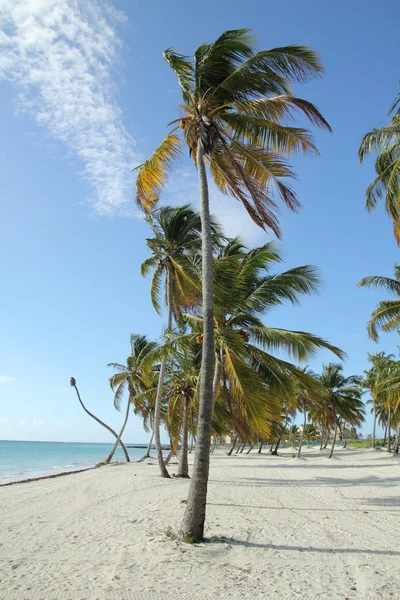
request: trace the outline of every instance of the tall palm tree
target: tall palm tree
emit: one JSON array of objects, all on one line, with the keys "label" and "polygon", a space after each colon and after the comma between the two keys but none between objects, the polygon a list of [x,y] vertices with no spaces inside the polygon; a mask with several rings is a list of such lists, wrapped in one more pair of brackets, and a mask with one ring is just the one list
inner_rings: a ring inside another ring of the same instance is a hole
[{"label": "tall palm tree", "polygon": [[[152,251],[152,255],[144,261],[141,267],[142,275],[147,275],[153,268],[153,274],[151,286],[151,297],[154,308],[160,313],[160,295],[163,279],[165,290],[165,301],[167,308],[167,333],[171,332],[173,321],[180,318],[182,307],[194,302],[200,295],[200,283],[190,258],[190,253],[198,252],[201,246],[201,223],[200,216],[188,205],[176,208],[172,207],[162,207],[147,217],[148,222],[155,237],[146,240],[148,248]],[[162,397],[166,368],[166,358],[161,361],[153,424],[158,462],[161,476],[169,478],[162,451],[160,436],[160,416]],[[217,224],[212,223],[214,235],[218,230]]]},{"label": "tall palm tree", "polygon": [[360,388],[361,378],[355,374],[344,378],[343,371],[343,365],[336,363],[329,363],[323,366],[323,370],[319,378],[320,383],[324,389],[327,403],[329,419],[326,425],[328,429],[333,426],[334,432],[329,458],[333,455],[339,424],[341,419],[349,423],[354,426],[359,425],[363,421],[365,413],[361,399],[362,392]]},{"label": "tall palm tree", "polygon": [[283,157],[302,151],[306,153],[317,151],[308,130],[283,124],[294,111],[300,111],[315,125],[330,129],[323,117],[311,103],[293,96],[291,83],[297,81],[303,82],[323,71],[319,56],[307,47],[298,45],[257,52],[248,29],[226,31],[213,44],[203,43],[191,58],[169,49],[163,55],[176,75],[182,92],[181,116],[153,154],[139,169],[137,180],[137,202],[146,210],[156,201],[170,171],[180,156],[182,141],[175,132],[180,130],[197,168],[200,192],[200,211],[202,226],[202,295],[204,319],[204,337],[200,389],[200,406],[195,459],[192,480],[182,528],[182,537],[203,540],[209,463],[213,401],[214,345],[213,309],[212,243],[206,163],[218,188],[242,202],[253,220],[260,226],[280,233],[272,192],[273,188],[291,210],[296,210],[299,205],[294,192],[284,181],[293,177],[293,172]]},{"label": "tall palm tree", "polygon": [[380,200],[384,199],[386,211],[393,220],[394,234],[398,244],[400,245],[400,112],[397,108],[400,104],[400,93],[395,100],[388,114],[390,114],[397,110],[389,124],[371,131],[364,135],[359,150],[359,157],[362,164],[366,156],[375,151],[377,155],[375,165],[377,177],[369,186],[366,193],[366,206],[369,212],[374,209]]},{"label": "tall palm tree", "polygon": [[398,296],[393,300],[384,300],[380,302],[372,313],[367,328],[369,336],[376,342],[379,340],[378,330],[380,329],[385,332],[398,331],[400,326],[400,265],[394,265],[395,275],[395,279],[382,276],[369,276],[362,279],[357,286],[362,287],[375,287],[380,288],[392,294]]},{"label": "tall palm tree", "polygon": [[111,453],[111,458],[116,448],[122,436],[128,420],[130,408],[133,403],[136,413],[143,412],[143,407],[139,398],[145,393],[155,395],[155,389],[151,371],[148,367],[144,367],[144,359],[156,346],[156,342],[149,342],[145,335],[132,334],[130,340],[131,348],[131,352],[126,361],[126,365],[118,363],[110,363],[107,365],[118,371],[109,378],[110,386],[114,393],[114,405],[117,410],[120,410],[122,398],[126,391],[128,391],[124,422]]},{"label": "tall palm tree", "polygon": [[[72,376],[70,379],[70,385],[74,388],[78,398],[80,404],[85,412],[99,424],[109,431],[116,439],[119,444],[120,444],[127,462],[131,462],[130,461],[129,455],[125,446],[117,433],[109,426],[90,411],[87,408],[83,402],[77,385],[76,379]],[[110,462],[115,450],[113,447],[113,451],[110,454],[102,464],[106,464]]]}]

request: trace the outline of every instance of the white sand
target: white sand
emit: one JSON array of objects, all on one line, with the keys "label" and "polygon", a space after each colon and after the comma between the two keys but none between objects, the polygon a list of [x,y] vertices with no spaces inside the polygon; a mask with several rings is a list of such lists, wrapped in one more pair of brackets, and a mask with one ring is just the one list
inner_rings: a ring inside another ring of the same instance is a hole
[{"label": "white sand", "polygon": [[221,452],[213,456],[206,533],[209,543],[191,546],[169,539],[164,533],[169,526],[175,531],[179,526],[189,483],[185,480],[163,480],[158,477],[157,467],[144,463],[112,466],[59,478],[0,488],[0,599],[5,600],[103,600],[260,599],[350,599],[367,600],[400,598],[400,547],[399,524],[400,509],[399,460],[379,451],[338,450],[336,458],[330,461],[318,451],[306,451],[301,461],[291,459],[289,454],[273,457],[267,453],[227,457]]}]

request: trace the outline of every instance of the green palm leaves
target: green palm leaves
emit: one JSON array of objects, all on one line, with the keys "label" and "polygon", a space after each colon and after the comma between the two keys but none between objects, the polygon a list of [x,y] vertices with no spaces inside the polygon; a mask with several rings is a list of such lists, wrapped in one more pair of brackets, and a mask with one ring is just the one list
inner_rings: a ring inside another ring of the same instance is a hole
[{"label": "green palm leaves", "polygon": [[[400,244],[400,117],[398,110],[389,124],[379,129],[374,129],[363,136],[359,151],[360,162],[362,163],[367,155],[373,152],[377,154],[375,165],[375,169],[377,176],[367,189],[366,194],[366,206],[369,211],[373,210],[380,200],[384,200],[386,211],[393,220],[394,232],[398,244]],[[392,113],[396,108],[399,101],[399,95],[395,100],[390,110]]]},{"label": "green palm leaves", "polygon": [[[153,237],[146,240],[147,245],[152,253],[150,257],[143,262],[141,268],[141,272],[144,277],[152,270],[153,274],[151,286],[151,299],[154,307],[159,314],[161,308],[161,292],[163,288],[171,290],[171,305],[173,316],[177,321],[180,317],[182,309],[198,302],[200,295],[200,285],[196,263],[196,259],[201,247],[201,224],[199,214],[188,205],[179,207],[161,207],[148,215],[147,221],[153,231]],[[218,244],[222,237],[218,224],[213,220],[212,228],[215,244]],[[170,285],[162,285],[167,278]]]},{"label": "green palm leaves", "polygon": [[296,45],[258,52],[254,48],[254,41],[248,29],[226,31],[214,43],[201,45],[192,57],[184,56],[171,49],[165,50],[164,57],[176,75],[182,92],[183,103],[180,107],[181,118],[172,123],[174,127],[149,159],[138,168],[137,185],[137,201],[146,211],[155,204],[169,173],[173,170],[180,155],[182,142],[178,135],[179,130],[195,162],[199,143],[201,143],[208,160],[215,183],[224,194],[228,194],[241,201],[253,220],[263,228],[271,228],[279,237],[280,233],[274,196],[279,196],[290,209],[295,210],[300,206],[294,192],[287,182],[295,176],[285,158],[298,152],[317,152],[314,142],[308,130],[288,125],[296,112],[300,112],[315,126],[330,129],[327,122],[312,104],[292,94],[291,86],[293,82],[305,82],[324,71],[318,55],[306,46]]},{"label": "green palm leaves", "polygon": [[398,331],[400,324],[400,266],[395,265],[395,278],[391,278],[380,276],[371,276],[363,278],[358,285],[361,287],[377,287],[397,296],[394,300],[384,300],[380,302],[372,313],[367,326],[369,336],[376,342],[379,340],[379,329],[385,332]]}]

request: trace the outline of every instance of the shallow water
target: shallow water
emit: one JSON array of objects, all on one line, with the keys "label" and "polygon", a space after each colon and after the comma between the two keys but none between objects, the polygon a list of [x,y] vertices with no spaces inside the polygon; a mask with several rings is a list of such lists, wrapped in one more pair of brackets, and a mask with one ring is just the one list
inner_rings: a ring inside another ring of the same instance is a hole
[{"label": "shallow water", "polygon": [[[82,469],[96,464],[107,457],[113,444],[60,442],[0,441],[0,484],[12,481],[25,479],[42,475]],[[137,460],[142,457],[145,452],[144,448],[128,448],[131,460]],[[125,460],[122,450],[119,446],[112,460]]]}]

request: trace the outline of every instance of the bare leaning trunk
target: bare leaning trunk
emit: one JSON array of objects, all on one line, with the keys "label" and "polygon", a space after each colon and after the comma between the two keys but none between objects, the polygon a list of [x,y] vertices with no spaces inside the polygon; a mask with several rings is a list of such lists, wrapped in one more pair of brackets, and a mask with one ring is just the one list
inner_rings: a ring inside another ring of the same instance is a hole
[{"label": "bare leaning trunk", "polygon": [[148,445],[147,450],[145,454],[138,462],[141,462],[149,458],[150,458],[152,442],[153,442],[154,434],[154,430],[152,430],[152,432],[150,440]]},{"label": "bare leaning trunk", "polygon": [[[76,380],[71,376],[70,382],[71,386],[75,389],[78,399],[84,411],[92,418],[98,423],[108,430],[115,438],[118,438],[118,434],[114,430],[88,410],[84,404],[81,398],[78,388],[76,384]],[[121,439],[120,438],[119,442],[124,453],[126,461],[130,462],[129,455],[126,448]]]},{"label": "bare leaning trunk", "polygon": [[105,461],[104,460],[104,464],[106,464],[110,463],[110,462],[113,457],[118,445],[119,444],[127,423],[129,417],[130,403],[131,405],[130,397],[130,393],[129,396],[126,409],[125,418],[121,429],[119,434],[118,435],[113,447],[109,455]]},{"label": "bare leaning trunk", "polygon": [[388,426],[387,424],[388,432],[388,443],[387,452],[391,453],[391,408],[389,405],[388,414]]},{"label": "bare leaning trunk", "polygon": [[387,425],[386,425],[384,433],[384,436],[382,446],[384,447],[386,443],[387,431]]},{"label": "bare leaning trunk", "polygon": [[376,427],[376,421],[377,417],[376,412],[376,406],[375,401],[374,399],[373,414],[373,426],[372,443],[371,447],[374,448],[375,448]]},{"label": "bare leaning trunk", "polygon": [[181,452],[177,474],[177,477],[184,478],[189,478],[188,457],[188,441],[189,425],[190,399],[185,398],[184,403],[184,409],[183,426],[182,439]]},{"label": "bare leaning trunk", "polygon": [[300,458],[301,454],[301,451],[305,433],[306,424],[307,418],[307,414],[305,410],[304,413],[304,418],[303,427],[301,435],[300,443],[299,445],[297,457]]},{"label": "bare leaning trunk", "polygon": [[[155,436],[155,441],[158,463],[161,477],[170,478],[170,476],[167,470],[163,455],[160,436],[160,421],[161,411],[162,395],[166,369],[166,359],[164,358],[161,363],[159,378],[158,382],[154,414],[154,423],[153,427]],[[169,273],[167,273],[167,279],[166,283],[167,287],[168,320],[167,325],[167,331],[170,332],[172,325],[172,318],[171,283]]]},{"label": "bare leaning trunk", "polygon": [[259,449],[258,448],[258,453],[261,453],[262,451],[263,446],[263,442],[260,442]]},{"label": "bare leaning trunk", "polygon": [[335,423],[334,435],[330,452],[328,458],[331,458],[333,454],[335,444],[336,440],[337,433],[338,427],[338,423],[336,418]]},{"label": "bare leaning trunk", "polygon": [[249,454],[254,447],[256,442],[252,443],[254,444],[251,444],[247,452],[245,453],[248,454]]},{"label": "bare leaning trunk", "polygon": [[232,456],[231,455],[236,445],[238,438],[237,434],[234,439],[233,443],[230,449],[227,454],[228,456]]},{"label": "bare leaning trunk", "polygon": [[206,512],[206,504],[210,457],[209,453],[210,445],[213,404],[214,344],[213,301],[213,267],[212,234],[210,218],[207,176],[204,161],[204,150],[201,140],[198,141],[196,160],[199,178],[200,192],[200,211],[202,230],[202,283],[203,333],[203,345],[200,384],[200,401],[195,454],[192,477],[186,509],[181,529],[183,539],[202,541],[204,536],[204,527]]}]

